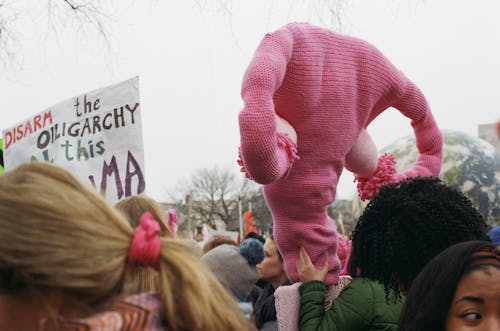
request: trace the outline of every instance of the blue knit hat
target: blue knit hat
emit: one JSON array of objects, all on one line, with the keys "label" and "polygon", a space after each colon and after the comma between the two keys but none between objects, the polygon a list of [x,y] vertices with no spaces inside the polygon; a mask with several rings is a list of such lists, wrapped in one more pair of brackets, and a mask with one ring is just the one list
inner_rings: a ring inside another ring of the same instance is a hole
[{"label": "blue knit hat", "polygon": [[251,266],[259,264],[264,258],[264,251],[262,243],[258,240],[253,238],[249,238],[242,241],[239,247],[239,251],[242,256],[246,259]]},{"label": "blue knit hat", "polygon": [[488,234],[488,235],[492,241],[495,245],[500,245],[500,226],[496,226],[496,227],[489,231]]}]

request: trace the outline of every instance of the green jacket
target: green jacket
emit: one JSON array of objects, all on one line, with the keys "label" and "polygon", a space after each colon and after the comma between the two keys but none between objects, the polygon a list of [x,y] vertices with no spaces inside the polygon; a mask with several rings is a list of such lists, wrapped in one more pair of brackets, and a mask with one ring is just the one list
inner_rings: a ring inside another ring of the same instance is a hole
[{"label": "green jacket", "polygon": [[306,282],[299,287],[301,298],[299,321],[299,330],[304,331],[321,330],[327,331],[384,330],[390,331],[397,330],[399,320],[403,304],[402,302],[394,303],[391,297],[388,304],[386,302],[384,288],[380,283],[362,278],[356,278],[347,286],[342,291],[339,295],[333,302],[331,308],[325,311],[324,306],[326,284],[320,281],[312,281]]}]

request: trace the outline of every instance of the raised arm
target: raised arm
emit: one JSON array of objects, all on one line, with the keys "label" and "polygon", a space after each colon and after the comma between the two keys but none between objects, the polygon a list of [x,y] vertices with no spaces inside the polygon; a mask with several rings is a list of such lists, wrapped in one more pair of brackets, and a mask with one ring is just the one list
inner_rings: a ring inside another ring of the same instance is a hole
[{"label": "raised arm", "polygon": [[429,106],[423,94],[417,86],[410,81],[406,86],[404,94],[393,106],[399,110],[402,114],[411,119],[411,124],[415,134],[417,147],[419,154],[415,164],[412,168],[396,175],[398,181],[406,178],[420,176],[438,176],[441,168],[443,141],[442,135],[432,114]]},{"label": "raised arm", "polygon": [[293,34],[285,27],[265,36],[258,47],[250,64],[247,69],[243,79],[241,94],[245,106],[239,115],[239,120],[241,140],[241,155],[245,169],[249,176],[257,182],[263,184],[268,184],[280,178],[286,173],[294,159],[290,159],[290,148],[297,147],[282,134],[278,134],[276,129],[275,110],[273,100],[273,95],[280,86],[286,74],[287,64],[291,57],[293,46]]}]

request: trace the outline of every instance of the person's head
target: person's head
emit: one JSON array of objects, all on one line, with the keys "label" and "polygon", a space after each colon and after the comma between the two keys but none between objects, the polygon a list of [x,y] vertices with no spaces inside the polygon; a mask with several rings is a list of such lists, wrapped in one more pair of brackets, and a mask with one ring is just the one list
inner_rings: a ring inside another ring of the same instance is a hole
[{"label": "person's head", "polygon": [[221,284],[240,301],[246,301],[253,285],[258,279],[256,264],[260,262],[264,257],[263,245],[257,239],[245,239],[239,247],[228,244],[219,245],[206,253],[201,258],[202,262],[205,263]]},{"label": "person's head", "polygon": [[264,246],[265,242],[265,238],[257,233],[255,232],[249,232],[249,233],[245,235],[244,240],[246,239],[253,238],[259,240]]},{"label": "person's head", "polygon": [[230,245],[237,246],[237,243],[233,240],[227,237],[221,236],[216,235],[205,243],[202,250],[202,254],[204,254],[208,252],[214,248],[221,245],[226,244]]},{"label": "person's head", "polygon": [[[28,292],[36,293],[38,297],[45,298],[55,293],[61,297],[74,299],[94,308],[121,291],[131,245],[136,239],[134,230],[121,214],[104,200],[95,190],[81,182],[68,172],[57,166],[48,163],[30,162],[0,175],[0,269],[0,290],[4,296],[15,298]],[[160,280],[160,296],[167,325],[170,330],[234,330],[251,328],[241,315],[235,303],[205,268],[187,245],[176,239],[156,237],[155,241],[159,246],[159,255],[156,255]],[[43,302],[40,305],[40,312],[47,303]]]},{"label": "person's head", "polygon": [[[133,228],[138,227],[142,215],[146,212],[150,212],[153,217],[160,226],[160,236],[169,237],[173,237],[167,226],[167,222],[163,212],[157,202],[151,198],[144,195],[133,195],[120,200],[115,206],[125,217]],[[159,281],[158,272],[152,268],[135,267],[137,268],[127,268],[124,278],[122,293],[128,295],[146,292],[157,292],[159,289]]]},{"label": "person's head", "polygon": [[490,243],[485,241],[468,241],[451,246],[432,259],[423,269],[411,286],[401,318],[400,330],[409,331],[432,330],[451,330],[455,331],[466,330],[500,330],[500,250]]},{"label": "person's head", "polygon": [[496,226],[488,232],[488,235],[493,243],[496,245],[500,245],[500,226]]},{"label": "person's head", "polygon": [[352,247],[349,268],[350,274],[380,281],[384,286],[388,297],[391,289],[398,293],[398,288],[404,292],[410,288],[411,283],[426,263],[446,248],[457,243],[470,240],[489,240],[486,234],[487,225],[483,218],[464,195],[455,189],[447,186],[437,178],[416,178],[385,186],[370,202],[360,217],[353,234]]},{"label": "person's head", "polygon": [[132,195],[121,200],[114,206],[121,212],[122,212],[133,228],[137,227],[139,224],[141,216],[146,212],[150,212],[154,218],[159,224],[161,229],[160,236],[173,237],[168,227],[168,224],[163,211],[157,202],[153,199],[144,195]]},{"label": "person's head", "polygon": [[238,249],[240,253],[247,261],[249,265],[254,267],[258,264],[263,260],[265,255],[264,250],[263,244],[257,239],[249,238],[242,241]]},{"label": "person's head", "polygon": [[285,270],[284,262],[282,257],[274,240],[273,236],[269,237],[264,244],[264,258],[261,263],[257,265],[257,269],[260,279],[270,282],[275,287],[279,286],[287,280],[287,276]]}]

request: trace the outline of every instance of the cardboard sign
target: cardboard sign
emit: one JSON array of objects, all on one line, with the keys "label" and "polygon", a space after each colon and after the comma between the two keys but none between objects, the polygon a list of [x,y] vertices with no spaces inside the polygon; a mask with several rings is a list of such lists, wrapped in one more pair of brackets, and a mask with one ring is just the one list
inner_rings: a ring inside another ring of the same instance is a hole
[{"label": "cardboard sign", "polygon": [[121,83],[89,92],[61,102],[3,131],[4,155],[4,169],[9,170],[25,162],[36,159],[52,162],[63,167],[94,186],[104,195],[107,200],[113,203],[127,196],[145,192],[145,181],[141,115],[139,97],[138,76]]}]

